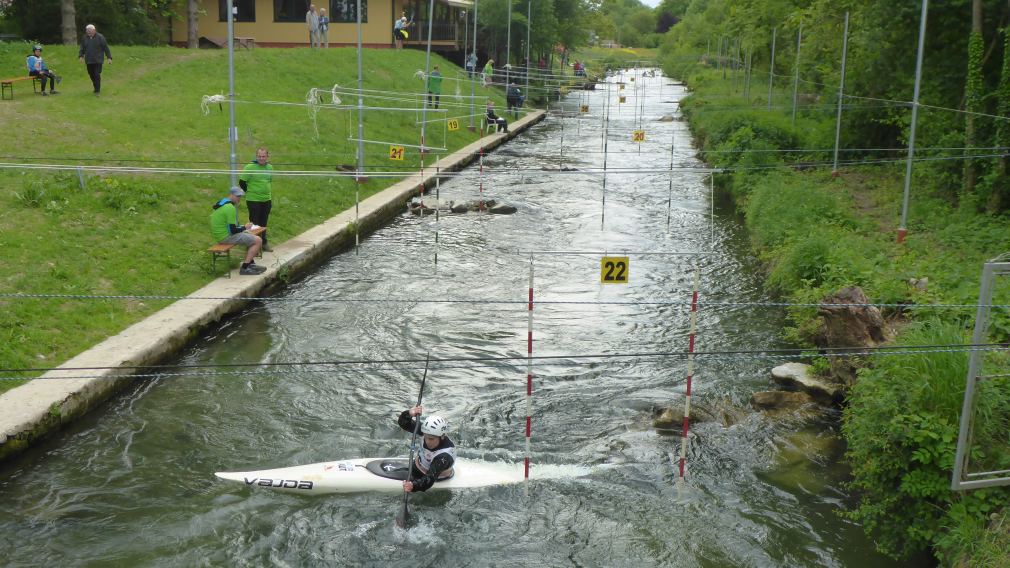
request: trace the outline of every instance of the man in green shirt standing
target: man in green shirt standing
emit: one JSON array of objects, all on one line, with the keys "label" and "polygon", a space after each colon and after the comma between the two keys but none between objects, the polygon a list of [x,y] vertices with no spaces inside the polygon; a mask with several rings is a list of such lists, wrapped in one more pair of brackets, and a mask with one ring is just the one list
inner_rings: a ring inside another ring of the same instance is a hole
[{"label": "man in green shirt standing", "polygon": [[435,65],[428,77],[427,84],[428,100],[430,108],[439,109],[440,97],[442,87],[442,82],[443,78],[440,72],[438,65]]},{"label": "man in green shirt standing", "polygon": [[[269,153],[265,147],[259,147],[256,152],[256,159],[245,166],[243,172],[239,178],[240,187],[245,191],[250,222],[263,227],[268,227],[268,220],[272,204],[272,178],[273,166],[268,163]],[[272,249],[268,244],[267,234],[265,230],[262,234],[262,249],[271,253]]]},{"label": "man in green shirt standing", "polygon": [[261,247],[262,242],[259,236],[251,234],[248,230],[254,228],[252,222],[244,225],[239,224],[237,206],[245,192],[240,187],[232,187],[227,197],[221,199],[214,204],[212,213],[210,217],[210,225],[212,237],[219,244],[236,244],[247,248],[246,255],[240,269],[240,275],[257,275],[265,272],[266,268],[256,265],[254,259]]}]

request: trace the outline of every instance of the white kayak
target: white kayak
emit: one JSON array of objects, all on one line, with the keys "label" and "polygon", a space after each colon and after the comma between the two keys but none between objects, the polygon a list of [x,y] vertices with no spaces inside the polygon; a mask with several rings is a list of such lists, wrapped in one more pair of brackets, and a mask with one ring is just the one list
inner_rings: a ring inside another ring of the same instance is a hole
[{"label": "white kayak", "polygon": [[[318,463],[266,470],[239,472],[215,472],[218,478],[241,483],[250,488],[264,488],[306,494],[354,493],[359,492],[402,492],[402,482],[407,476],[407,458],[362,458],[348,460]],[[449,479],[436,482],[431,489],[461,489],[517,483],[524,481],[524,468],[522,463],[491,462],[463,459],[456,459],[453,467],[454,475]],[[531,468],[531,479],[577,477],[588,474],[591,468],[575,466],[539,465]]]}]

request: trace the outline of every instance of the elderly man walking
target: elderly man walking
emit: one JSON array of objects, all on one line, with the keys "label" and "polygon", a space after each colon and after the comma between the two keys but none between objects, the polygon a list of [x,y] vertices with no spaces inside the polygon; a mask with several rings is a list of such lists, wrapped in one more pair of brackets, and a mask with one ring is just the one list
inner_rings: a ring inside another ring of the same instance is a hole
[{"label": "elderly man walking", "polygon": [[79,59],[86,64],[88,73],[92,81],[95,96],[99,96],[101,89],[101,76],[103,64],[103,55],[111,65],[112,61],[112,56],[106,40],[102,34],[98,33],[93,24],[88,24],[85,29],[86,34],[81,43],[79,51]]}]

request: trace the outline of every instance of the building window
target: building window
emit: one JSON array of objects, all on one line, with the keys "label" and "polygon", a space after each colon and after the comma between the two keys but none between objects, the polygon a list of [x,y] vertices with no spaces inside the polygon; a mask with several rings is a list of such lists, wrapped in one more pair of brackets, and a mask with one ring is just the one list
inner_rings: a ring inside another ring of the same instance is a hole
[{"label": "building window", "polygon": [[[255,0],[232,0],[232,5],[236,7],[236,11],[233,15],[233,21],[238,22],[255,22]],[[219,21],[226,22],[228,18],[227,12],[228,0],[219,0]]]},{"label": "building window", "polygon": [[305,23],[309,5],[313,2],[306,0],[274,0],[274,22],[296,22]]},{"label": "building window", "polygon": [[[330,0],[330,21],[336,23],[357,23],[357,17],[356,13],[358,0]],[[367,0],[360,0],[362,12],[361,19],[362,23],[367,23],[368,10],[367,7]]]}]

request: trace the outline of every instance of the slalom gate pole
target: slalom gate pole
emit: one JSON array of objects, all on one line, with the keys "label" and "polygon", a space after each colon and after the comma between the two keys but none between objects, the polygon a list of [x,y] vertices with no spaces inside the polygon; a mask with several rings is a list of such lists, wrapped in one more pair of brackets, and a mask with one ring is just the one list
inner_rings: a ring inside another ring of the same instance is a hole
[{"label": "slalom gate pole", "polygon": [[526,417],[525,438],[524,478],[527,482],[529,478],[531,441],[532,388],[532,376],[533,330],[532,332],[533,316],[534,273],[533,254],[530,258],[529,275],[528,298],[527,339],[527,376],[526,407],[527,413]]},{"label": "slalom gate pole", "polygon": [[686,390],[682,440],[679,463],[677,486],[679,491],[683,490],[686,473],[686,458],[689,441],[690,406],[694,368],[694,357],[695,339],[700,276],[700,271],[697,267],[695,270],[693,292],[690,313],[690,321],[689,342],[687,358],[688,369],[686,383]]},{"label": "slalom gate pole", "polygon": [[439,227],[441,203],[440,202],[440,160],[436,162],[436,178],[435,193],[436,197],[435,204],[436,202],[435,213],[435,240],[434,263],[437,266],[438,258],[439,236]]}]

